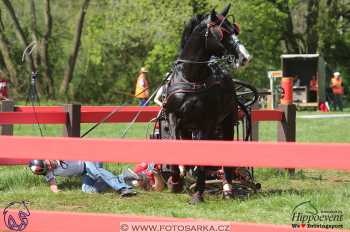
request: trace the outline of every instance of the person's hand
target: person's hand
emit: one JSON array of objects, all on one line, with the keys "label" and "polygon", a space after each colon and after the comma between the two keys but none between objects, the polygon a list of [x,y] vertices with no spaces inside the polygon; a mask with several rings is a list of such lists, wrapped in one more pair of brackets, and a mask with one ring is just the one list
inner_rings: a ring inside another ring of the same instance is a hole
[{"label": "person's hand", "polygon": [[52,192],[56,193],[60,192],[60,191],[57,186],[58,185],[51,185],[50,188]]},{"label": "person's hand", "polygon": [[58,188],[55,178],[51,179],[49,182],[50,186],[50,190],[55,193],[58,193],[60,190]]}]

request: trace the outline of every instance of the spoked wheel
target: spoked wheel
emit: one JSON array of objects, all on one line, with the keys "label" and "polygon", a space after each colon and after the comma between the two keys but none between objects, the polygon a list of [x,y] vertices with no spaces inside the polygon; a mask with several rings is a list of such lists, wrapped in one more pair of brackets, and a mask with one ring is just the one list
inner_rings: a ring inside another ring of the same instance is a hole
[{"label": "spoked wheel", "polygon": [[[258,94],[257,89],[253,86],[245,82],[240,80],[234,79],[236,94],[238,103],[238,107],[240,112],[240,117],[238,125],[236,126],[237,140],[250,141],[252,140],[252,127],[251,112],[251,108],[258,98]],[[237,192],[232,192],[237,196],[248,196],[252,193],[255,193],[261,189],[261,184],[256,182],[254,176],[254,167],[248,167],[246,168],[237,168],[236,171],[239,172],[236,176],[240,179],[233,182],[233,189]],[[240,139],[239,132],[240,130],[242,134]],[[239,131],[239,126],[241,128]]]},{"label": "spoked wheel", "polygon": [[249,107],[253,105],[256,101],[258,98],[258,93],[255,87],[243,81],[235,79],[233,79],[235,85],[237,100],[238,100],[240,104],[244,105],[245,107]]},{"label": "spoked wheel", "polygon": [[[250,141],[252,140],[252,126],[251,115],[251,111],[250,107],[246,107],[245,105],[240,102],[238,102],[238,106],[239,112],[240,117],[237,125],[236,126],[236,134],[237,132],[236,138],[237,140]],[[241,130],[242,135],[240,137],[239,135],[239,131]],[[241,127],[241,129],[238,128]]]},{"label": "spoked wheel", "polygon": [[[234,196],[238,198],[242,198],[249,197],[251,194],[256,193],[261,189],[261,184],[254,181],[254,178],[252,174],[252,170],[249,168],[235,168],[235,177],[232,183],[232,189]],[[218,177],[217,179],[206,180],[205,184],[206,188],[205,192],[212,194],[222,194],[223,179]],[[185,177],[186,189],[188,193],[193,194],[196,186],[195,179],[189,172]]]}]

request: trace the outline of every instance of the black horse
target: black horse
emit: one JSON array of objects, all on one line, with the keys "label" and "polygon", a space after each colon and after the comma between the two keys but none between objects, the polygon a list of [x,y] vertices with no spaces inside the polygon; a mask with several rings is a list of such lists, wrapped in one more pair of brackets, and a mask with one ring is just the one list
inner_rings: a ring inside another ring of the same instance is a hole
[{"label": "black horse", "polygon": [[[170,134],[172,139],[188,139],[215,140],[219,138],[216,132],[218,127],[222,128],[220,138],[224,140],[233,140],[234,134],[234,123],[237,119],[237,102],[235,94],[235,87],[230,74],[221,68],[218,62],[227,61],[238,60],[240,65],[246,64],[250,59],[250,55],[239,41],[237,37],[240,28],[235,24],[231,23],[227,18],[230,6],[229,4],[219,15],[213,9],[210,15],[200,15],[194,16],[186,26],[182,36],[180,55],[173,68],[171,78],[167,88],[166,98],[164,107],[169,125]],[[192,196],[192,203],[203,201],[203,194],[205,186],[206,173],[207,167],[197,167],[196,193]],[[225,175],[225,179],[223,189],[225,198],[232,198],[232,192],[231,186],[232,180],[232,168],[224,167]],[[172,191],[180,191],[181,182],[181,178],[178,166],[173,166],[173,174],[169,181]],[[235,61],[231,64],[237,64]]]}]

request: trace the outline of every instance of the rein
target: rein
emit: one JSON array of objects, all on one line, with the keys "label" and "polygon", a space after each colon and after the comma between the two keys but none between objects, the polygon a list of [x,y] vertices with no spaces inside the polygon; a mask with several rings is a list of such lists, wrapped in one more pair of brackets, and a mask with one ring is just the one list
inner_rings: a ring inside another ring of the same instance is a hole
[{"label": "rein", "polygon": [[177,59],[175,63],[175,65],[178,64],[182,63],[191,64],[207,64],[216,62],[220,59],[213,59],[205,61],[199,61],[191,60],[181,59]]},{"label": "rein", "polygon": [[[221,20],[220,24],[218,25],[216,22],[210,21],[207,23],[207,30],[205,35],[206,39],[206,41],[207,41],[209,33],[209,29],[212,27],[220,29],[218,30],[220,33],[220,40],[218,41],[222,41],[222,40],[224,36],[224,32],[225,32],[230,35],[231,34],[233,33],[231,32],[225,28],[223,27],[222,26],[222,25],[224,22],[226,18],[221,16],[220,18],[219,16],[219,20]],[[206,43],[207,45],[207,42]]]},{"label": "rein", "polygon": [[232,61],[232,56],[230,55],[228,56],[223,56],[220,58],[211,58],[210,60],[204,61],[189,60],[185,59],[178,59],[176,60],[174,65],[181,64],[179,63],[192,64],[208,64],[217,63],[221,61]]},{"label": "rein", "polygon": [[220,21],[220,23],[218,26],[217,22],[209,21],[207,24],[207,29],[205,35],[205,46],[207,49],[207,42],[209,34],[209,30],[212,26],[214,29],[218,28],[217,32],[218,31],[220,35],[220,37],[219,41],[222,41],[224,37],[224,32],[230,35],[231,34],[233,34],[234,33],[230,31],[223,27],[222,26],[226,18],[226,17],[219,15],[218,17]]}]

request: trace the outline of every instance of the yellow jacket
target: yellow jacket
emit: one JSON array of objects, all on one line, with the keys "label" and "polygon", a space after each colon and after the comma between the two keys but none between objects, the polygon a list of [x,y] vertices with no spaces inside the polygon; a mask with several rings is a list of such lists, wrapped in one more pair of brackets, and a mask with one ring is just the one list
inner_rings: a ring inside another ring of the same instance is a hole
[{"label": "yellow jacket", "polygon": [[138,98],[148,98],[149,96],[149,86],[145,73],[141,73],[138,77],[135,90],[135,97]]}]

